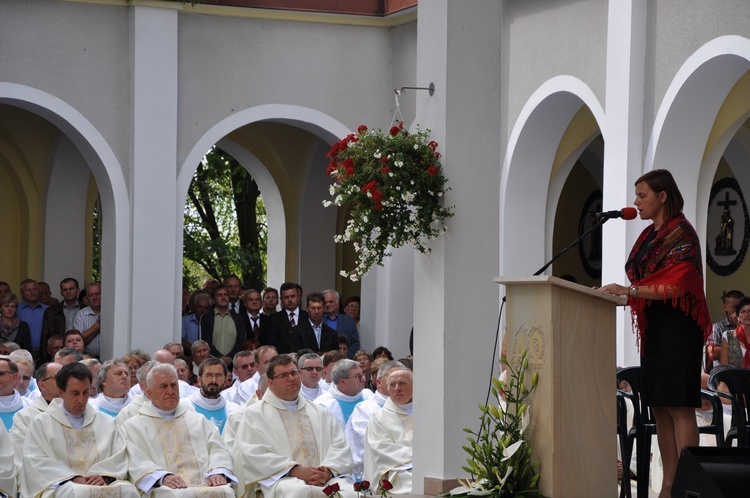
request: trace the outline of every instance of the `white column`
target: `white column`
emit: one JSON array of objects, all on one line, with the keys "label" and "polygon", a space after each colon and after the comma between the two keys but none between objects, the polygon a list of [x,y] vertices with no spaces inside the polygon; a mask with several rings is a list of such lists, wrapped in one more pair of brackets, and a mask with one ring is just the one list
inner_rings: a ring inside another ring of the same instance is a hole
[{"label": "white column", "polygon": [[467,476],[461,468],[467,458],[461,447],[465,442],[464,427],[479,428],[477,403],[482,403],[493,371],[492,353],[499,307],[499,290],[493,280],[499,270],[499,231],[498,196],[502,158],[501,143],[501,92],[500,61],[502,34],[502,3],[495,0],[476,0],[467,8],[463,2],[436,0],[419,4],[417,76],[415,86],[435,85],[435,94],[431,97],[424,91],[417,93],[416,123],[431,130],[443,154],[443,166],[451,189],[445,196],[445,205],[454,205],[455,217],[448,220],[448,232],[433,244],[431,255],[415,255],[414,310],[414,353],[418,360],[415,372],[414,493],[441,491],[444,481]]},{"label": "white column", "polygon": [[[603,210],[610,210],[632,205],[634,197],[634,181],[642,174],[643,148],[643,119],[647,6],[645,0],[611,0],[609,4],[607,52],[606,95],[606,118],[603,191],[604,199]],[[604,226],[603,240],[602,284],[616,282],[624,285],[627,281],[624,271],[624,264],[634,241],[644,225],[638,221],[611,221]],[[618,308],[617,365],[638,365],[640,361],[631,328],[630,315],[624,308]]]},{"label": "white column", "polygon": [[176,247],[177,217],[173,211],[176,201],[177,86],[178,16],[177,10],[131,6],[132,99],[131,104],[131,158],[130,171],[132,207],[132,258],[132,322],[130,344],[116,343],[115,353],[131,347],[138,347],[150,352],[179,336],[179,317],[181,276],[176,270],[175,258],[181,258],[182,249]]}]

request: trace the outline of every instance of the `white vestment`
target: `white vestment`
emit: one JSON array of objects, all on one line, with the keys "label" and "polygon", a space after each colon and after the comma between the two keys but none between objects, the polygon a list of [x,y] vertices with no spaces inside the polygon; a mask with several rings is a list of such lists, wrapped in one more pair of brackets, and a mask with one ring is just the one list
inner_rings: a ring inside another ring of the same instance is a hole
[{"label": "white vestment", "polygon": [[[29,427],[23,450],[21,496],[25,498],[50,497],[139,497],[137,490],[127,481],[128,465],[125,443],[113,419],[89,405],[84,410],[82,429],[74,429],[63,410],[60,399],[54,399],[45,412],[33,418]],[[105,478],[117,480],[107,486],[91,486],[74,483],[69,479],[87,475],[100,475]]]},{"label": "white vestment", "polygon": [[19,487],[22,476],[21,469],[23,461],[23,447],[28,431],[29,426],[33,418],[47,410],[48,404],[41,395],[31,402],[31,404],[14,415],[14,422],[10,434],[14,455],[14,459],[16,467],[16,473],[19,480]]},{"label": "white vestment", "polygon": [[365,432],[372,416],[377,412],[381,410],[387,399],[387,397],[376,391],[373,399],[363,401],[356,406],[345,427],[345,436],[351,448],[354,462],[354,474],[363,474],[363,468],[365,440]]},{"label": "white vestment", "polygon": [[[185,399],[189,397],[194,391],[198,389],[197,387],[193,386],[182,380],[178,380],[180,399]],[[131,395],[135,396],[139,394],[143,395],[144,393],[141,388],[139,383],[137,383],[131,387],[130,391],[129,391]]]},{"label": "white vestment", "polygon": [[16,389],[11,395],[0,397],[0,422],[5,423],[6,432],[10,432],[15,414],[30,404],[31,400],[20,395]]},{"label": "white vestment", "polygon": [[372,391],[368,389],[364,389],[354,396],[349,396],[342,393],[336,388],[335,384],[331,384],[328,390],[315,399],[314,403],[324,407],[330,412],[339,423],[343,430],[346,426],[348,419],[345,415],[338,400],[345,402],[360,402],[368,399],[372,399],[374,395]]},{"label": "white vestment", "polygon": [[410,494],[412,486],[412,447],[413,419],[412,415],[399,405],[388,399],[381,410],[373,415],[366,431],[366,443],[364,457],[364,463],[365,479],[377,484],[382,479],[388,479],[394,487],[391,492],[395,494]]},{"label": "white vestment", "polygon": [[[285,475],[295,465],[316,467],[321,466],[327,467],[336,475],[350,474],[352,467],[351,452],[340,426],[327,410],[307,401],[304,397],[298,395],[295,410],[290,410],[269,388],[260,401],[246,408],[238,427],[233,450],[236,466],[242,469],[242,481],[237,495],[254,498],[256,489],[261,489],[265,497],[295,498],[323,496],[322,488],[308,485],[300,479]],[[340,477],[329,480],[327,484],[338,483],[343,497],[357,496],[351,485],[344,479]]]},{"label": "white vestment", "polygon": [[201,415],[187,409],[181,402],[177,408],[172,419],[165,419],[150,402],[145,402],[136,416],[129,419],[121,426],[126,440],[130,462],[130,479],[144,492],[149,492],[157,481],[150,481],[156,473],[158,478],[170,473],[180,476],[189,487],[184,489],[173,489],[163,486],[153,488],[151,497],[184,497],[231,498],[235,496],[234,491],[229,485],[221,486],[207,486],[207,476],[215,474],[224,474],[229,482],[236,482],[236,478],[232,472],[233,464],[230,453],[222,443],[217,427]]},{"label": "white vestment", "polygon": [[[257,397],[254,395],[251,399],[230,414],[225,425],[224,430],[222,434],[222,438],[227,448],[231,451],[233,450],[233,446],[239,424],[242,419],[245,409],[258,401]],[[240,477],[241,469],[237,468],[235,472],[241,482],[242,482]]]},{"label": "white vestment", "polygon": [[[127,420],[138,414],[143,403],[148,401],[144,394],[139,394],[134,396],[131,402],[124,408],[120,412],[115,419],[118,425],[121,426]],[[189,401],[181,399],[180,404],[190,411],[194,411],[193,405]]]},{"label": "white vestment", "polygon": [[16,470],[16,466],[14,462],[14,453],[13,446],[11,442],[9,434],[5,430],[0,430],[0,497],[5,498],[15,498],[17,493]]},{"label": "white vestment", "polygon": [[259,383],[261,375],[257,372],[250,378],[240,383],[235,383],[236,389],[233,401],[241,406],[249,400],[256,393]]},{"label": "white vestment", "polygon": [[89,403],[100,411],[114,418],[117,417],[121,410],[125,409],[132,401],[135,395],[129,391],[124,398],[109,398],[102,393],[101,393],[95,398],[90,398]]}]

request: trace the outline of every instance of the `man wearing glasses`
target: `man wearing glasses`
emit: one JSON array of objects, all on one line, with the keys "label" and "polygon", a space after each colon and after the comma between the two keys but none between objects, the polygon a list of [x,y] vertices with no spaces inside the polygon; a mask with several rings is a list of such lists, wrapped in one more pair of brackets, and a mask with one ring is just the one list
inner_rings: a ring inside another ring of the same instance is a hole
[{"label": "man wearing glasses", "polygon": [[18,377],[18,365],[7,357],[0,357],[0,420],[5,424],[6,432],[10,432],[15,414],[27,406],[31,402],[26,398],[22,397],[15,389]]},{"label": "man wearing glasses", "polygon": [[352,456],[341,427],[328,412],[299,395],[301,383],[300,370],[289,355],[279,355],[270,361],[267,368],[268,390],[260,401],[248,407],[238,429],[234,446],[235,466],[243,470],[239,491],[247,496],[255,496],[255,491],[260,489],[266,498],[281,497],[290,498],[322,494],[322,488],[335,483],[339,485],[341,495],[345,497],[357,496],[351,485],[341,475],[349,473],[352,469]]},{"label": "man wearing glasses", "polygon": [[231,386],[221,392],[221,396],[228,401],[241,404],[248,400],[237,401],[238,391],[238,387],[245,381],[253,377],[259,368],[253,351],[245,351],[243,350],[235,354],[233,358],[233,371],[234,379]]},{"label": "man wearing glasses", "polygon": [[300,371],[301,383],[301,393],[308,401],[313,401],[325,392],[320,385],[323,369],[323,362],[317,354],[313,353],[308,353],[301,356],[298,361],[298,366]]},{"label": "man wearing glasses", "polygon": [[343,430],[347,423],[357,404],[367,399],[371,399],[374,395],[371,390],[363,390],[366,377],[358,363],[354,360],[342,359],[336,363],[332,371],[332,384],[328,391],[316,399],[315,403],[327,409],[338,422]]}]

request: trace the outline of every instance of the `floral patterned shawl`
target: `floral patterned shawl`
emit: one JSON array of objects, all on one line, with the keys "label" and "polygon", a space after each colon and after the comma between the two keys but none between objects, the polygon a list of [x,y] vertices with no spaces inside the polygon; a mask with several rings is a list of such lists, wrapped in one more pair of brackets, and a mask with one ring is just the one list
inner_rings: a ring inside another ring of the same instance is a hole
[{"label": "floral patterned shawl", "polygon": [[[677,307],[693,319],[704,333],[704,340],[711,336],[712,324],[705,297],[703,286],[702,262],[699,239],[694,229],[681,212],[663,227],[649,244],[638,268],[635,267],[635,259],[645,241],[654,231],[653,223],[641,233],[630,254],[625,269],[632,285],[651,286],[663,292],[665,302],[671,292],[672,306]],[[631,310],[633,328],[637,335],[640,348],[646,339],[647,323],[645,310],[652,300],[632,297],[627,300]]]}]

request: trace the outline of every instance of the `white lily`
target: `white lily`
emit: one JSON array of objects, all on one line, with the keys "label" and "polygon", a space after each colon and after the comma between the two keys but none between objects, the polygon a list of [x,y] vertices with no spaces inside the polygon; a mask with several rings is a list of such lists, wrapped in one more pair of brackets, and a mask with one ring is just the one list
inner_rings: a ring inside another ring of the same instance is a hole
[{"label": "white lily", "polygon": [[504,456],[501,461],[505,461],[511,458],[515,452],[519,449],[524,441],[525,440],[520,440],[508,447],[503,449],[503,454]]}]

